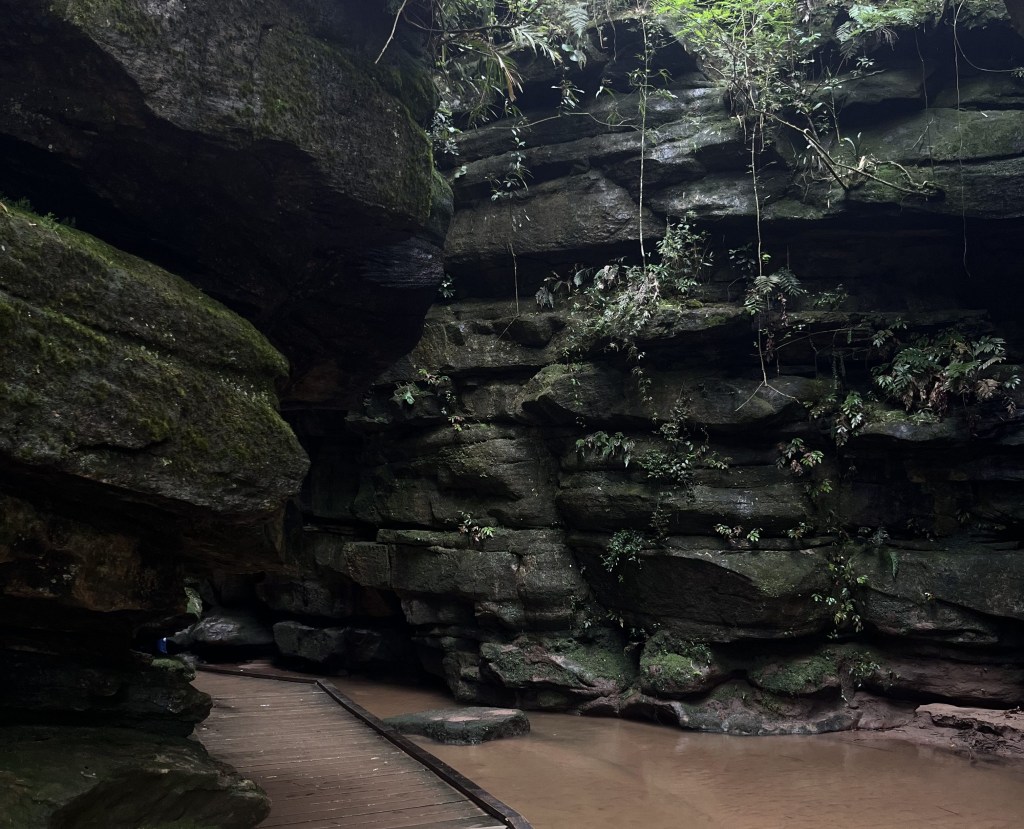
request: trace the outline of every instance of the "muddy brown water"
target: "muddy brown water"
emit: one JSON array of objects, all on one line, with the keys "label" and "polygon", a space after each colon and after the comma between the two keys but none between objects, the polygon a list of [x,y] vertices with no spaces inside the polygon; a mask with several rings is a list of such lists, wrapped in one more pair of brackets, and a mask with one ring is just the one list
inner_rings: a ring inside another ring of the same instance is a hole
[{"label": "muddy brown water", "polygon": [[[893,829],[1024,829],[1024,768],[977,763],[931,748],[860,733],[799,737],[742,737],[684,732],[669,727],[630,721],[530,712],[531,735],[474,746],[446,746],[423,740],[420,744],[520,812],[538,829]],[[340,690],[379,717],[452,705],[451,699],[439,693],[348,678],[331,680]]]}]

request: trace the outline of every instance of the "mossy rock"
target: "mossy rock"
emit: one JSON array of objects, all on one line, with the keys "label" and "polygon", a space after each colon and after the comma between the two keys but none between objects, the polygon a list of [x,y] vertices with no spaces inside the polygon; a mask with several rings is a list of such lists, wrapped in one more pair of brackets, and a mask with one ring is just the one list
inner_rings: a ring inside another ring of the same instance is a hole
[{"label": "mossy rock", "polygon": [[[4,96],[19,103],[0,112],[0,134],[10,145],[8,188],[135,252],[173,266],[259,325],[293,365],[288,391],[298,400],[330,401],[338,408],[353,408],[374,376],[415,344],[420,323],[443,273],[441,247],[452,211],[450,188],[433,170],[431,144],[423,128],[434,106],[430,61],[402,23],[378,64],[376,60],[396,20],[382,3],[293,3],[286,0],[226,0],[217,4],[154,3],[144,0],[27,0],[10,10],[0,39],[5,56],[22,70],[4,79]],[[54,53],[66,58],[60,68],[51,60]]]},{"label": "mossy rock", "polygon": [[6,404],[0,410],[0,453],[28,467],[59,472],[164,501],[224,513],[271,512],[298,489],[307,461],[292,432],[278,415],[273,383],[287,371],[284,360],[251,325],[176,276],[112,248],[87,235],[17,210],[0,211],[0,326],[6,344],[0,359],[0,381]]},{"label": "mossy rock", "polygon": [[776,695],[789,696],[811,696],[834,693],[840,691],[842,670],[839,658],[835,652],[825,649],[814,654],[792,658],[780,655],[764,661],[748,672],[748,679],[755,686]]},{"label": "mossy rock", "polygon": [[[52,11],[78,28],[115,58],[146,92],[154,110],[182,129],[224,134],[231,142],[243,135],[287,143],[318,160],[326,177],[343,183],[346,196],[425,225],[430,214],[435,187],[429,142],[408,107],[421,115],[431,107],[434,94],[425,72],[396,46],[394,52],[402,67],[375,64],[366,53],[367,43],[337,42],[338,33],[293,5],[277,2],[256,4],[235,2],[208,9],[169,8],[155,11],[144,0],[64,0],[52,4]],[[359,136],[353,133],[353,118],[366,119]],[[381,152],[377,138],[387,136],[388,152]],[[358,20],[349,22],[354,29],[367,27]],[[217,38],[218,48],[209,48],[210,37]],[[189,70],[190,62],[203,67],[202,71]],[[372,141],[363,140],[362,135],[376,136]]]},{"label": "mossy rock", "polygon": [[1017,110],[982,112],[960,111],[954,108],[934,108],[925,111],[914,117],[905,117],[876,130],[865,132],[862,138],[866,151],[874,151],[876,155],[906,164],[945,163],[957,162],[974,163],[994,159],[1019,157],[1024,150],[1024,125]]},{"label": "mossy rock", "polygon": [[269,799],[253,782],[238,775],[228,766],[210,758],[199,743],[184,738],[163,737],[120,729],[37,727],[0,728],[5,750],[0,757],[0,810],[7,825],[21,829],[48,829],[91,826],[226,829],[250,829],[269,814]]},{"label": "mossy rock", "polygon": [[667,626],[683,639],[721,644],[744,639],[788,639],[825,632],[831,619],[822,604],[811,601],[814,593],[826,593],[829,587],[826,556],[812,551],[759,550],[725,551],[710,549],[713,540],[694,539],[687,544],[685,537],[670,537],[664,547],[644,552],[638,565],[621,567],[617,573],[608,573],[600,564],[594,548],[587,549],[599,536],[570,536],[587,568],[586,575],[599,603],[627,617],[635,624]]},{"label": "mossy rock", "polygon": [[[620,692],[629,685],[636,671],[633,661],[627,657],[618,638],[610,635],[583,641],[555,637],[521,636],[509,644],[486,643],[481,646],[482,674],[498,681],[506,688],[530,691],[550,690],[566,694],[573,699],[588,699]],[[531,696],[527,694],[521,697],[525,703]]]},{"label": "mossy rock", "polygon": [[995,644],[1000,636],[995,623],[1001,619],[1024,620],[1024,559],[1016,549],[994,549],[990,546],[968,542],[951,543],[930,549],[902,549],[884,546],[860,548],[852,558],[856,573],[868,576],[860,595],[861,613],[867,625],[886,634],[928,640],[941,640],[963,644]]},{"label": "mossy rock", "polygon": [[708,692],[727,678],[728,672],[708,646],[698,642],[683,640],[665,631],[658,631],[645,645],[640,661],[638,684],[642,692],[662,698],[678,698]]},{"label": "mossy rock", "polygon": [[[185,737],[210,714],[211,697],[190,685],[193,676],[192,669],[175,659],[151,659],[141,654],[120,655],[122,664],[102,664],[89,656],[65,654],[58,658],[47,654],[0,651],[0,670],[12,680],[0,687],[0,722],[42,723],[56,717],[63,723],[85,726],[103,725],[144,730],[155,733]],[[59,624],[60,617],[51,612],[52,624]]]}]

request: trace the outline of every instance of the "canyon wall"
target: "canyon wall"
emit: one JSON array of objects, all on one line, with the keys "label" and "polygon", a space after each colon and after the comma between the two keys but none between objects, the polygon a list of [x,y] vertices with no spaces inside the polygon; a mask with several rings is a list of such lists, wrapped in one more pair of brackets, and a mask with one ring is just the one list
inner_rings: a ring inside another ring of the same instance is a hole
[{"label": "canyon wall", "polygon": [[[836,124],[815,140],[789,127],[759,132],[694,56],[662,29],[619,18],[596,31],[585,65],[564,75],[540,59],[525,62],[518,112],[461,134],[437,172],[425,131],[435,104],[422,42],[402,25],[378,61],[395,20],[374,3],[253,0],[208,5],[139,0],[5,1],[0,43],[0,320],[7,346],[0,361],[1,663],[7,668],[0,713],[10,756],[6,809],[28,827],[108,812],[124,823],[181,812],[211,826],[252,826],[268,808],[261,795],[184,738],[210,705],[177,662],[147,656],[158,640],[217,604],[257,629],[251,642],[305,667],[435,674],[462,700],[633,716],[733,734],[801,733],[904,722],[921,701],[1012,708],[1024,694],[1020,399],[1022,172],[1023,41],[999,4],[970,4],[956,15],[869,45],[870,66],[846,69],[819,89]],[[71,771],[47,800],[32,794],[90,754],[108,759],[98,779]],[[137,781],[171,781],[181,796],[155,816]],[[215,613],[193,639],[206,656],[226,652]]]},{"label": "canyon wall", "polygon": [[[1019,396],[1014,381],[1022,347],[1019,239],[1024,215],[1022,86],[1014,72],[1024,49],[1000,5],[964,11],[955,36],[949,21],[908,32],[870,52],[871,68],[832,78],[827,100],[839,123],[826,157],[845,166],[832,175],[802,137],[784,129],[751,156],[751,129],[678,42],[659,44],[649,70],[665,91],[639,90],[627,82],[645,48],[639,26],[624,20],[604,31],[604,49],[570,79],[580,103],[557,109],[561,76],[538,61],[527,70],[517,115],[464,133],[446,164],[457,208],[445,251],[452,296],[434,304],[417,347],[378,378],[362,409],[341,420],[309,416],[297,426],[313,460],[303,497],[306,569],[322,580],[270,577],[258,588],[278,622],[278,646],[303,664],[358,667],[408,659],[409,648],[463,700],[652,718],[686,727],[738,733],[798,733],[895,724],[926,700],[1011,708],[1024,693]],[[705,262],[685,296],[664,295],[634,318],[614,312],[615,290],[586,294],[592,279],[619,280],[680,221],[684,240]],[[770,287],[757,310],[757,237],[761,236],[764,275],[792,273],[805,293]],[[970,383],[936,398],[941,381],[898,357],[916,354],[943,376],[972,371]],[[900,398],[878,383],[902,372],[914,377]],[[320,599],[326,584],[346,601],[329,607]],[[980,370],[989,337],[1000,357]],[[582,291],[563,290],[582,271]]]},{"label": "canyon wall", "polygon": [[435,173],[424,127],[433,112],[433,91],[420,42],[400,28],[385,57],[375,62],[395,22],[379,4],[310,2],[153,3],[142,0],[3,1],[0,40],[0,398],[0,636],[3,811],[19,827],[64,825],[163,826],[187,819],[203,826],[251,827],[268,813],[265,796],[186,737],[209,712],[210,698],[192,688],[185,665],[156,655],[158,641],[194,621],[202,606],[185,582],[210,573],[279,570],[301,523],[293,502],[308,467],[307,455],[278,411],[284,398],[291,406],[350,405],[370,379],[415,343],[440,274],[440,249],[450,214],[450,189]]}]

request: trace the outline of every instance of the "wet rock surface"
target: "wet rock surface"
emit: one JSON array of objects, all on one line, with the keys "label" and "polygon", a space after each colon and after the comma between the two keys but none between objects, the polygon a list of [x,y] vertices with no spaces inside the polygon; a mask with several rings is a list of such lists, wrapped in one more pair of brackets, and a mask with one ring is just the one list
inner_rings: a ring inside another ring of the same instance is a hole
[{"label": "wet rock surface", "polygon": [[201,655],[225,658],[252,657],[269,652],[274,641],[274,634],[265,620],[246,610],[220,608],[207,613],[190,631],[192,649]]},{"label": "wet rock surface", "polygon": [[216,829],[246,829],[264,819],[271,809],[267,798],[252,781],[238,775],[230,767],[210,758],[199,743],[179,737],[162,737],[127,729],[32,727],[21,726],[4,729],[4,749],[0,762],[0,806],[8,825],[26,829],[60,826],[106,826],[113,827],[177,825],[186,813],[198,824]]},{"label": "wet rock surface", "polygon": [[913,721],[905,727],[893,731],[893,737],[903,737],[951,751],[972,760],[1013,761],[1024,762],[1024,719],[1019,706],[1009,710],[995,710],[991,708],[973,708],[934,703],[920,706],[916,711]]},{"label": "wet rock surface", "polygon": [[[84,758],[98,752],[96,777],[78,776],[60,791],[46,786],[58,760],[23,749],[3,812],[19,826],[255,825],[266,813],[265,797],[207,760],[196,744],[159,743],[161,734],[187,735],[210,704],[164,661],[143,656],[163,647],[242,653],[274,646],[270,628],[221,617],[170,641],[164,638],[193,625],[201,607],[185,590],[186,578],[281,569],[300,519],[289,505],[308,467],[305,453],[279,413],[281,395],[296,405],[346,406],[361,398],[364,384],[413,344],[441,273],[440,248],[451,212],[450,189],[432,170],[430,145],[421,126],[430,120],[434,92],[416,35],[400,30],[382,62],[373,63],[395,21],[382,7],[235,0],[221,4],[0,1],[5,24],[0,32],[0,468],[0,660],[6,679],[0,702],[4,746],[13,721],[63,725],[48,741]],[[348,604],[281,578],[263,593],[273,605],[317,619],[348,615]],[[207,607],[245,603],[223,577]],[[355,646],[360,655],[384,651],[379,634],[361,629]],[[87,728],[113,725],[140,733],[117,739]]]},{"label": "wet rock surface", "polygon": [[[380,66],[372,63],[393,23],[385,11],[323,3],[239,2],[212,7],[158,6],[136,0],[118,2],[5,3],[8,23],[1,38],[5,70],[0,117],[4,163],[11,172],[6,188],[34,199],[42,210],[78,217],[86,229],[100,228],[114,244],[171,265],[256,322],[292,363],[292,395],[303,400],[357,400],[360,386],[415,342],[421,318],[441,277],[440,250],[451,209],[447,185],[432,175],[430,147],[420,123],[429,120],[433,103],[431,82],[420,61],[396,43]],[[58,66],[49,57],[58,52],[67,59]]]},{"label": "wet rock surface", "polygon": [[[681,53],[673,57],[669,95],[651,99],[640,205],[640,135],[626,123],[609,124],[604,96],[581,102],[589,118],[562,118],[538,102],[518,132],[529,183],[506,199],[491,196],[513,159],[509,119],[466,132],[451,168],[456,213],[445,250],[456,296],[431,308],[418,346],[383,373],[343,427],[320,419],[305,425],[312,458],[305,541],[314,569],[351,583],[355,595],[399,601],[374,624],[404,625],[423,668],[443,678],[459,701],[646,718],[701,730],[772,734],[905,726],[921,702],[1007,707],[1023,694],[1018,572],[1021,555],[1019,394],[923,414],[883,394],[873,378],[901,347],[949,329],[1006,340],[1002,379],[1020,371],[1024,333],[1009,306],[1022,300],[1014,266],[1023,197],[1013,173],[1019,159],[1019,89],[1004,76],[942,67],[947,30],[940,25],[916,41],[930,58],[876,50],[874,72],[840,79],[839,133],[863,136],[865,156],[931,185],[914,195],[869,179],[845,190],[805,171],[802,145],[766,148],[755,194],[749,177],[750,147],[723,94]],[[669,223],[684,218],[702,232],[708,264],[692,294],[655,303],[624,345],[611,331],[588,341],[579,325],[610,306],[582,308],[565,289],[584,268],[637,262],[641,235],[649,253]],[[760,318],[742,303],[751,283],[736,259],[745,244],[755,245],[758,216],[768,273],[785,263],[808,293]],[[1017,53],[1008,21],[997,16],[967,26],[995,69]],[[611,77],[625,77],[628,49],[602,65]],[[623,89],[615,100],[620,114],[637,108],[637,92]],[[871,341],[895,324],[900,344],[879,349]],[[842,408],[851,389],[861,395],[855,426]],[[792,445],[822,453],[802,465]],[[626,23],[616,36],[637,37]]]},{"label": "wet rock surface", "polygon": [[530,732],[529,720],[523,711],[513,709],[491,708],[468,706],[459,708],[439,709],[387,717],[384,722],[403,734],[424,736],[441,743],[456,745],[472,745],[496,739],[521,736]]}]

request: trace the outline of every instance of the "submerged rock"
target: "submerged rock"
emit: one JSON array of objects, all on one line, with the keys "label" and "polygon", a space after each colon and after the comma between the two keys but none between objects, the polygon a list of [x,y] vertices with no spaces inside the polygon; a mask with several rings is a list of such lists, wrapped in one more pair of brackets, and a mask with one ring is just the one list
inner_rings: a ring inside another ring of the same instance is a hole
[{"label": "submerged rock", "polygon": [[530,724],[525,712],[515,709],[476,707],[438,709],[394,716],[384,719],[387,724],[404,734],[422,735],[441,743],[456,745],[471,745],[502,738],[520,736],[530,732]]}]

